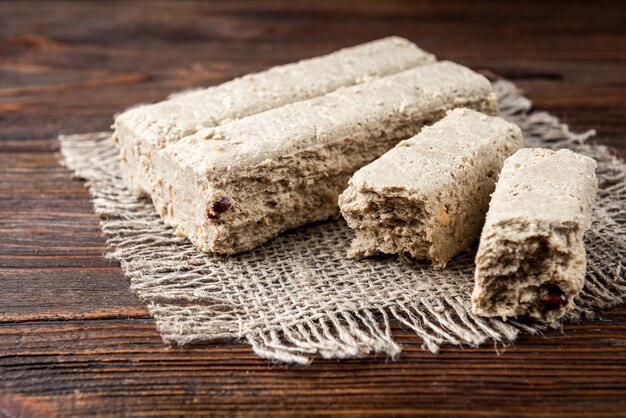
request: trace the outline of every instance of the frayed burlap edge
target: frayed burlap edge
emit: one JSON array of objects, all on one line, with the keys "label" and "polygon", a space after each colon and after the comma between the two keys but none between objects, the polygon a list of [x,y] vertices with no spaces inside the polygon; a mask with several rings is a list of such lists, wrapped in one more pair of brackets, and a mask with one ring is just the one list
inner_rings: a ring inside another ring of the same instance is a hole
[{"label": "frayed burlap edge", "polygon": [[[482,318],[471,313],[469,295],[472,286],[473,254],[467,253],[460,256],[444,271],[435,271],[427,265],[397,258],[356,262],[343,257],[352,233],[340,219],[291,231],[250,253],[228,258],[201,254],[185,239],[177,238],[171,229],[162,223],[149,201],[135,198],[126,192],[120,176],[116,150],[108,132],[60,137],[62,154],[66,165],[87,182],[108,243],[116,250],[107,256],[118,260],[131,282],[131,289],[147,304],[165,341],[183,344],[220,339],[245,338],[259,356],[283,362],[307,364],[313,354],[328,358],[351,358],[381,352],[395,359],[402,349],[391,336],[390,321],[395,319],[421,337],[425,348],[435,354],[443,343],[476,347],[490,340],[502,344],[514,341],[519,332],[536,333],[546,328],[545,324]],[[531,104],[510,82],[498,81],[493,84],[499,100],[501,116],[518,124],[524,132],[526,147],[571,148],[598,161],[599,189],[592,228],[587,235],[588,271],[585,288],[577,300],[577,308],[564,320],[577,321],[594,314],[594,310],[609,308],[622,303],[626,290],[624,267],[626,256],[626,165],[604,146],[590,143],[595,132],[573,133],[556,118],[544,112],[530,112]]]}]

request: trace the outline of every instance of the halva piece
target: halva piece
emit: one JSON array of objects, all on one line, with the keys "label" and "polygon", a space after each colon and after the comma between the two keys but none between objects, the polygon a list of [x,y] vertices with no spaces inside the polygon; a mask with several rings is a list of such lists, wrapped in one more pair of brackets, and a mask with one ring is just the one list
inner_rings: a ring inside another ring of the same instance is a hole
[{"label": "halva piece", "polygon": [[304,60],[296,63],[274,67],[262,72],[244,76],[214,87],[176,95],[167,100],[154,104],[144,105],[127,110],[115,119],[113,136],[119,146],[122,172],[127,187],[135,194],[149,194],[154,186],[154,177],[152,171],[152,156],[162,148],[204,128],[217,126],[229,121],[302,100],[319,96],[343,87],[356,84],[436,61],[434,56],[421,50],[414,44],[403,38],[391,37],[353,47],[343,49],[325,56]]},{"label": "halva piece", "polygon": [[522,146],[522,135],[519,127],[500,118],[462,108],[450,111],[445,118],[421,131],[418,135],[402,142],[378,159],[356,172],[350,181],[349,186],[339,197],[340,209],[348,224],[356,233],[348,255],[358,258],[379,254],[407,254],[414,258],[431,260],[435,266],[442,267],[455,255],[468,248],[479,236],[489,204],[489,198],[495,187],[496,181],[504,160]]},{"label": "halva piece", "polygon": [[400,73],[339,90],[319,97],[287,105],[212,128],[205,128],[168,146],[160,152],[154,162],[156,185],[151,194],[155,206],[166,222],[176,227],[203,251],[230,254],[249,250],[286,230],[311,222],[325,219],[338,213],[337,199],[353,172],[378,157],[402,140],[415,134],[423,125],[440,119],[448,109],[461,106],[472,107],[492,114],[496,112],[495,97],[488,79],[462,66],[447,61],[409,69]]},{"label": "halva piece", "polygon": [[574,299],[584,286],[586,263],[583,235],[590,228],[592,208],[597,189],[594,160],[568,150],[522,149],[508,159],[505,163],[490,204],[476,259],[475,286],[472,296],[473,312],[486,316],[498,316],[503,318],[524,316],[548,322],[557,320],[573,307]]}]

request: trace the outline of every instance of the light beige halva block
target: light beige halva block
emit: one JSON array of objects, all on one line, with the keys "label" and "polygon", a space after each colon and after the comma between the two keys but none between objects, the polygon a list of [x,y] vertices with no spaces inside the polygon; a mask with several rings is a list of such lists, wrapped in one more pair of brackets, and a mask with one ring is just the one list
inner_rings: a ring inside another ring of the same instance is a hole
[{"label": "light beige halva block", "polygon": [[343,87],[353,85],[406,70],[418,66],[435,62],[436,58],[405,39],[397,37],[391,37],[337,51],[328,55],[305,60],[296,63],[278,66],[262,72],[244,76],[214,87],[176,95],[159,103],[139,106],[128,110],[117,117],[114,124],[114,138],[118,144],[121,154],[121,166],[125,182],[132,192],[149,194],[154,186],[154,178],[151,168],[153,155],[166,146],[175,142],[204,128],[217,126],[232,120],[258,113],[287,104],[319,96]]},{"label": "light beige halva block", "polygon": [[421,131],[418,135],[402,142],[378,159],[356,172],[350,181],[350,186],[338,197],[342,214],[355,233],[349,255],[360,258],[380,253],[409,255],[414,258],[431,260],[437,267],[443,267],[455,255],[467,249],[479,236],[489,204],[489,200],[504,160],[522,146],[522,135],[518,126],[499,118],[463,108],[450,111],[445,118]]},{"label": "light beige halva block", "polygon": [[249,250],[286,230],[311,222],[325,219],[338,213],[337,197],[354,171],[378,157],[402,140],[415,134],[423,125],[441,119],[449,109],[460,106],[472,107],[490,113],[496,113],[496,101],[490,84],[487,79],[463,66],[448,62],[439,62],[336,91],[323,96],[291,104],[231,122],[215,128],[205,128],[163,149],[154,161],[155,187],[151,193],[154,204],[167,223],[175,226],[203,251],[230,254]]},{"label": "light beige halva block", "polygon": [[594,160],[568,150],[522,149],[506,161],[491,201],[476,258],[475,287],[472,296],[473,311],[480,315],[506,318],[524,316],[549,322],[557,320],[574,307],[574,299],[583,288],[586,268],[585,250],[583,236],[590,226],[592,209],[597,189],[597,182],[595,174],[596,164]]}]

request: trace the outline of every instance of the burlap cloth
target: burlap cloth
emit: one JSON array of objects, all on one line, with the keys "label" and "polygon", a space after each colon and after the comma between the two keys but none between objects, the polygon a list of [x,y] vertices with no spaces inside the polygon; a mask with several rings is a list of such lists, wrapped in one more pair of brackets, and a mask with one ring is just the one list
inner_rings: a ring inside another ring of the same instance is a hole
[{"label": "burlap cloth", "polygon": [[[325,358],[351,358],[374,352],[396,358],[402,349],[391,336],[390,323],[394,319],[421,336],[425,348],[435,353],[443,343],[476,347],[490,340],[502,344],[514,341],[520,331],[535,333],[545,328],[543,324],[480,318],[471,313],[469,295],[473,285],[473,251],[459,256],[444,270],[436,271],[427,264],[394,257],[355,261],[345,256],[353,233],[341,219],[303,227],[285,234],[249,253],[231,257],[213,256],[198,252],[188,240],[175,237],[172,229],[161,222],[150,201],[137,199],[127,193],[120,176],[116,149],[108,132],[60,137],[61,149],[66,165],[87,182],[104,234],[115,251],[107,256],[118,260],[131,281],[131,288],[147,305],[164,340],[169,343],[185,344],[204,341],[245,338],[259,356],[277,361],[307,364],[316,353]],[[626,291],[625,265],[626,251],[626,164],[603,146],[589,142],[594,133],[575,134],[548,113],[530,112],[531,104],[510,82],[498,81],[493,84],[498,96],[501,115],[523,128],[525,145],[557,149],[565,147],[597,159],[599,186],[592,227],[586,236],[588,267],[585,287],[577,301],[577,309],[565,320],[578,321],[600,309],[612,307],[622,302]]]}]

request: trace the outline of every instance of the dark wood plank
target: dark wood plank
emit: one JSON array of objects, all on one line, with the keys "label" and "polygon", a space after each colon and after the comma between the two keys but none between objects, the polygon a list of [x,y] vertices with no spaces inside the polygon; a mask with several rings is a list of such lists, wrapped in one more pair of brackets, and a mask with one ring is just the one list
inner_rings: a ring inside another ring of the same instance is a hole
[{"label": "dark wood plank", "polygon": [[552,112],[578,130],[597,129],[599,140],[626,157],[626,9],[619,1],[573,2],[422,2],[246,1],[210,2],[0,2],[0,322],[0,416],[264,414],[479,416],[626,416],[626,307],[603,313],[597,319],[538,336],[523,336],[513,347],[485,347],[478,350],[445,347],[437,357],[422,351],[417,336],[395,324],[394,332],[405,349],[398,363],[377,357],[338,362],[318,359],[308,368],[271,365],[255,356],[243,343],[227,342],[183,348],[164,346],[145,307],[128,291],[128,282],[116,264],[102,257],[108,250],[84,186],[59,164],[57,134],[107,129],[115,113],[135,103],[159,100],[174,90],[218,83],[235,76],[391,34],[407,37],[444,59],[450,59],[515,80],[540,109]]}]

